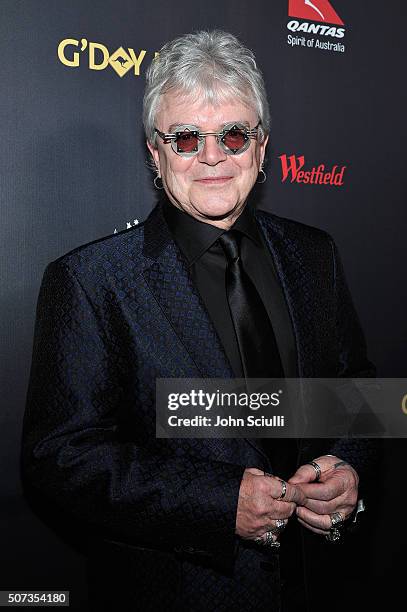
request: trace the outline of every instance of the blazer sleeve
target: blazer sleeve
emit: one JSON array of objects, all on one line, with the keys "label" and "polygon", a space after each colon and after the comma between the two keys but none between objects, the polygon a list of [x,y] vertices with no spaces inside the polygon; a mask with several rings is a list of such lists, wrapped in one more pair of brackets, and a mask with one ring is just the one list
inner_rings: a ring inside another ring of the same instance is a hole
[{"label": "blazer sleeve", "polygon": [[80,522],[96,528],[103,536],[118,539],[126,544],[141,542],[170,547],[192,547],[211,554],[233,555],[235,543],[235,521],[239,489],[244,467],[214,460],[155,455],[135,443],[121,441],[117,434],[118,415],[122,392],[122,366],[115,344],[104,329],[95,307],[69,265],[58,259],[47,267],[39,294],[31,371],[22,436],[22,469],[24,478],[32,487]]},{"label": "blazer sleeve", "polygon": [[[368,360],[365,337],[347,284],[341,260],[336,246],[331,238],[331,243],[334,272],[334,284],[336,315],[336,341],[338,349],[339,361],[337,376],[349,378],[368,378],[375,377],[376,373],[374,365]],[[353,466],[360,476],[360,489],[362,493],[368,489],[367,484],[373,472],[379,461],[381,445],[379,440],[364,438],[343,438],[335,441],[328,452],[335,455],[348,462]]]}]

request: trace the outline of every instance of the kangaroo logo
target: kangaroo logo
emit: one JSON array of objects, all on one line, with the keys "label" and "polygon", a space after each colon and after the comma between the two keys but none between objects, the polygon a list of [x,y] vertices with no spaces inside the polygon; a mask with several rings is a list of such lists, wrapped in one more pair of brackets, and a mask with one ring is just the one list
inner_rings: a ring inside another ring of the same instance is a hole
[{"label": "kangaroo logo", "polygon": [[332,24],[344,25],[344,23],[334,9],[328,0],[289,0],[289,4],[288,13],[290,17],[294,17],[312,21],[324,22]]},{"label": "kangaroo logo", "polygon": [[308,6],[317,12],[322,19],[324,22],[325,20],[325,18],[322,12],[309,0],[304,0],[304,4]]}]

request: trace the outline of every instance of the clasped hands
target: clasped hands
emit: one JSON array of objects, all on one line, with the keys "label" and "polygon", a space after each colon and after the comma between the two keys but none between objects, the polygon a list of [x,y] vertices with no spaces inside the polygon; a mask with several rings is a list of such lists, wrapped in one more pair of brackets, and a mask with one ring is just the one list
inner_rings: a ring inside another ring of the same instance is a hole
[{"label": "clasped hands", "polygon": [[282,483],[278,477],[265,475],[263,471],[256,468],[247,468],[244,473],[240,487],[236,520],[236,534],[245,539],[254,540],[259,537],[264,538],[266,532],[276,530],[278,519],[286,521],[295,514],[298,520],[304,527],[317,534],[328,535],[331,527],[331,513],[339,512],[344,520],[350,516],[357,503],[359,478],[356,471],[348,464],[343,464],[338,467],[333,467],[341,461],[338,457],[325,455],[315,459],[321,469],[321,475],[318,482],[315,482],[316,473],[314,468],[308,464],[301,465],[287,483],[284,499],[278,499],[282,491]]}]

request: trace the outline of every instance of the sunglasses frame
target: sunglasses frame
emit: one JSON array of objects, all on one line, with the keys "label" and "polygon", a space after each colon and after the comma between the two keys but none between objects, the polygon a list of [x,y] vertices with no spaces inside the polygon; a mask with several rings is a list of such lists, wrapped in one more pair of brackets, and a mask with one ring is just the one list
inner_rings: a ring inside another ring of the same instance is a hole
[{"label": "sunglasses frame", "polygon": [[[257,139],[258,132],[258,128],[261,122],[260,122],[253,128],[248,128],[245,124],[238,122],[230,122],[224,125],[220,132],[200,132],[196,125],[188,124],[182,124],[176,127],[173,133],[164,133],[154,127],[155,132],[160,136],[164,144],[171,143],[172,150],[177,154],[183,157],[188,158],[196,156],[203,149],[206,136],[215,136],[220,147],[227,155],[237,155],[246,151],[250,145],[250,139]],[[183,152],[178,150],[177,141],[179,134],[188,130],[197,137],[197,146],[192,152]],[[233,150],[227,147],[223,140],[228,132],[235,127],[244,132],[245,142],[241,148]]]}]

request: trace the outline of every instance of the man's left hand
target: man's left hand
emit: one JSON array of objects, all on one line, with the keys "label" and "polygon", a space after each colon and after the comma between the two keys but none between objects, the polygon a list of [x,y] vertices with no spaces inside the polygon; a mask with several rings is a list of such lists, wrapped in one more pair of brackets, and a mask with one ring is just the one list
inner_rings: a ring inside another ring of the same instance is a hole
[{"label": "man's left hand", "polygon": [[357,503],[359,478],[353,467],[346,463],[334,468],[335,464],[339,463],[341,459],[334,456],[322,456],[313,460],[321,467],[321,475],[319,481],[315,482],[316,472],[312,465],[306,464],[299,467],[295,474],[287,481],[292,484],[300,485],[307,500],[304,506],[297,506],[296,511],[299,522],[305,527],[318,534],[328,535],[331,527],[331,514],[338,511],[344,520],[350,516]]}]

